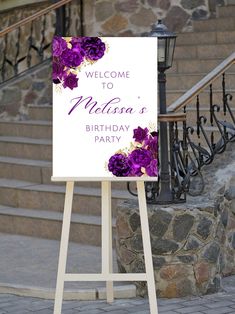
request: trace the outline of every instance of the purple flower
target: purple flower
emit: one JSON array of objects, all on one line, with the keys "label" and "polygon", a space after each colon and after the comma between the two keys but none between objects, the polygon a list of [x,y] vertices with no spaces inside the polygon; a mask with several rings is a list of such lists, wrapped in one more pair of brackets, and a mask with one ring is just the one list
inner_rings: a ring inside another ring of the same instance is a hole
[{"label": "purple flower", "polygon": [[68,49],[64,50],[61,56],[61,60],[64,65],[70,68],[73,68],[79,66],[83,60],[83,56],[78,52],[67,48]]},{"label": "purple flower", "polygon": [[151,136],[148,136],[144,143],[146,148],[150,150],[155,158],[157,157],[158,145],[158,139],[157,135],[153,137],[153,136],[149,135]]},{"label": "purple flower", "polygon": [[150,164],[146,167],[146,171],[147,175],[153,177],[153,176],[157,176],[158,174],[158,166],[157,168],[158,163],[157,159],[152,159],[154,160],[151,160]]},{"label": "purple flower", "polygon": [[65,88],[67,87],[71,89],[71,90],[76,87],[78,86],[78,79],[75,74],[69,73],[71,74],[69,74],[65,76],[64,75],[63,87]]},{"label": "purple flower", "polygon": [[59,79],[61,80],[64,74],[64,65],[60,63],[56,62],[53,62],[52,67],[52,79],[55,80]]},{"label": "purple flower", "polygon": [[53,79],[53,83],[56,84],[60,84],[62,82],[58,79]]},{"label": "purple flower", "polygon": [[56,36],[53,38],[52,47],[52,52],[54,57],[60,57],[63,52],[63,51],[67,49],[67,44],[65,40],[61,37]]},{"label": "purple flower", "polygon": [[140,149],[135,149],[135,150],[131,152],[130,157],[129,155],[130,160],[135,167],[139,166],[140,167],[144,167],[146,168],[150,163],[152,159],[152,155],[150,151],[142,148],[138,148]]},{"label": "purple flower", "polygon": [[87,58],[94,61],[99,59],[103,57],[106,48],[105,45],[100,38],[96,37],[83,37],[81,46],[85,53],[86,58]]},{"label": "purple flower", "polygon": [[133,137],[135,140],[136,141],[140,143],[142,143],[147,137],[149,130],[146,128],[144,129],[140,127],[136,128],[138,129],[134,129],[134,133]]},{"label": "purple flower", "polygon": [[130,160],[125,156],[121,154],[114,154],[109,160],[108,167],[109,171],[113,173],[114,175],[118,177],[122,177],[129,176],[131,173],[132,169]]}]

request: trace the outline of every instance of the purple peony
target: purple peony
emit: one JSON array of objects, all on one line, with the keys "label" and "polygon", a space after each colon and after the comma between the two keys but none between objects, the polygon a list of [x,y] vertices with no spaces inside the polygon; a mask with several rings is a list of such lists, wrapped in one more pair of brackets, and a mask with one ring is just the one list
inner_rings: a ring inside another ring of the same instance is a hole
[{"label": "purple peony", "polygon": [[90,59],[95,61],[103,57],[104,53],[106,48],[105,45],[100,38],[96,37],[83,37],[81,46],[84,51],[86,58]]},{"label": "purple peony", "polygon": [[74,68],[79,66],[83,60],[83,56],[78,52],[68,48],[62,53],[61,58],[61,62],[66,66],[70,68]]},{"label": "purple peony", "polygon": [[61,37],[56,36],[53,38],[52,47],[52,51],[53,57],[57,57],[62,56],[60,55],[64,52],[63,51],[67,49],[67,44],[65,40]]},{"label": "purple peony", "polygon": [[132,170],[130,160],[125,156],[121,154],[114,154],[109,160],[108,167],[109,171],[113,173],[113,175],[114,175],[118,177],[125,177],[130,175]]},{"label": "purple peony", "polygon": [[71,89],[71,90],[76,87],[78,86],[78,79],[75,74],[69,73],[71,74],[69,74],[65,76],[64,75],[63,87],[65,88],[67,87]]},{"label": "purple peony", "polygon": [[152,153],[155,158],[157,156],[158,146],[158,139],[157,135],[155,136],[150,136],[152,135],[148,136],[144,143],[148,150],[149,149]]},{"label": "purple peony", "polygon": [[142,148],[138,149],[135,149],[135,150],[131,152],[130,157],[129,155],[130,160],[135,167],[144,167],[146,168],[150,163],[152,159],[152,155],[150,151]]},{"label": "purple peony", "polygon": [[79,38],[73,37],[71,41],[70,42],[72,46],[72,48],[71,48],[73,51],[79,53],[83,58],[85,55],[85,53],[81,45],[82,45],[82,38]]},{"label": "purple peony", "polygon": [[61,80],[64,74],[64,65],[61,65],[63,64],[57,62],[53,62],[52,67],[52,79],[55,80],[59,79]]},{"label": "purple peony", "polygon": [[142,143],[147,137],[149,130],[146,128],[144,129],[140,127],[136,128],[138,129],[134,129],[134,133],[133,138],[134,138],[136,142]]},{"label": "purple peony", "polygon": [[146,168],[146,174],[149,176],[153,177],[158,175],[158,166],[157,168],[158,163],[157,159],[153,159],[153,161],[152,159],[150,163]]}]

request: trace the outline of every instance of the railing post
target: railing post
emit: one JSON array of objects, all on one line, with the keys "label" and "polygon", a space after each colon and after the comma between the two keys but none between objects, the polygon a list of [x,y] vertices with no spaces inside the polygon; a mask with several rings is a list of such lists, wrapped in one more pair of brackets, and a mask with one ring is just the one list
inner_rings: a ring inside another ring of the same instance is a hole
[{"label": "railing post", "polygon": [[[160,136],[160,169],[161,167],[160,176],[160,190],[159,195],[157,198],[157,203],[160,204],[169,203],[173,202],[173,194],[171,188],[170,180],[169,163],[168,140],[167,122],[161,121],[159,130]],[[166,114],[166,76],[164,71],[159,71],[158,76],[159,101],[160,105],[160,114]]]},{"label": "railing post", "polygon": [[[55,35],[60,36],[66,36],[66,19],[65,8],[65,4],[57,9],[56,10],[56,26]],[[56,0],[52,2],[58,2],[58,0]]]}]

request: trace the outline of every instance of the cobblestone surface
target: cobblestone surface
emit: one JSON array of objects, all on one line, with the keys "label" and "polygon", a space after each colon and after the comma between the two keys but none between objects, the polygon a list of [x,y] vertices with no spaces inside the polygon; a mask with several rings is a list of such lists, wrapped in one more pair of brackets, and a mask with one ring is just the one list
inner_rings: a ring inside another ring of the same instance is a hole
[{"label": "cobblestone surface", "polygon": [[[194,297],[178,299],[159,299],[158,302],[159,314],[229,314],[235,313],[235,276],[231,276],[223,279],[224,291],[216,294],[199,297]],[[149,313],[149,305],[147,299],[135,298],[137,299],[119,300],[115,300],[111,306],[104,301],[64,301],[62,313],[65,314],[102,314],[110,313],[113,314],[129,314],[133,313],[138,314],[145,314]],[[32,313],[41,314],[53,314],[53,301],[39,299],[37,298],[21,297],[8,294],[0,294],[0,314],[28,314]]]}]

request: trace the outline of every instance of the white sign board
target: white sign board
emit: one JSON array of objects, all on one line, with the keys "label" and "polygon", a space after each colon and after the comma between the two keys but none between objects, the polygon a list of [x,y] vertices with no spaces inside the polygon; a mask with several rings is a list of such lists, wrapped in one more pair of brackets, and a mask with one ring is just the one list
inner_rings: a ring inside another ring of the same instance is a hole
[{"label": "white sign board", "polygon": [[158,171],[157,136],[157,38],[82,37],[78,38],[67,38],[55,37],[53,41],[53,180],[66,180],[70,178],[76,180],[124,180],[128,181],[135,180],[153,180],[157,178]]}]

